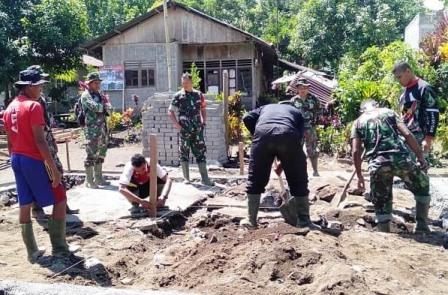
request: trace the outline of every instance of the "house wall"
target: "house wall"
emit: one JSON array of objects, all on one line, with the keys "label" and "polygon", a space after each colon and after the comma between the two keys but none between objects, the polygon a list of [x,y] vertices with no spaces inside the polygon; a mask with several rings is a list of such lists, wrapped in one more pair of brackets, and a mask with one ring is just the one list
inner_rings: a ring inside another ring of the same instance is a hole
[{"label": "house wall", "polygon": [[405,42],[413,48],[419,50],[421,41],[430,33],[434,32],[438,23],[443,15],[444,12],[431,12],[429,13],[421,13],[415,16],[414,18],[408,25],[405,29]]}]

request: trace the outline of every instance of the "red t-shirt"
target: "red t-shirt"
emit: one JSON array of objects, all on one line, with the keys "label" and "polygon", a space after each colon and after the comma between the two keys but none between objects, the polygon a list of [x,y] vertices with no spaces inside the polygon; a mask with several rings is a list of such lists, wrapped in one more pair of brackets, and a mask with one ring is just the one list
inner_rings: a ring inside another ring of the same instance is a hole
[{"label": "red t-shirt", "polygon": [[3,116],[5,126],[12,148],[12,153],[24,155],[39,160],[44,160],[36,144],[32,130],[32,126],[44,126],[45,124],[42,106],[41,106],[39,102],[31,100],[25,96],[22,95],[15,98],[7,108]]}]

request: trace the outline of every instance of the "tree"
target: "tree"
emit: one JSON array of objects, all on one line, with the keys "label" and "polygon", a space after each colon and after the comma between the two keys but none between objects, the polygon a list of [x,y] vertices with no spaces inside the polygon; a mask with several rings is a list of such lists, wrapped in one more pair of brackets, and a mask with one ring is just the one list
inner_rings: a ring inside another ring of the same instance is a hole
[{"label": "tree", "polygon": [[54,0],[43,0],[34,6],[30,14],[22,20],[29,46],[29,55],[31,60],[35,63],[40,64],[53,73],[60,73],[74,68],[80,65],[82,52],[79,45],[86,40],[88,33],[86,8],[82,2],[75,0],[68,0],[64,1]]},{"label": "tree", "polygon": [[411,19],[422,9],[421,1],[415,0],[309,0],[297,16],[297,28],[293,35],[290,51],[296,51],[298,61],[317,67],[329,67],[336,71],[338,63],[344,54],[349,53],[355,56],[359,56],[367,48],[373,45],[383,46],[403,37],[404,29]]}]

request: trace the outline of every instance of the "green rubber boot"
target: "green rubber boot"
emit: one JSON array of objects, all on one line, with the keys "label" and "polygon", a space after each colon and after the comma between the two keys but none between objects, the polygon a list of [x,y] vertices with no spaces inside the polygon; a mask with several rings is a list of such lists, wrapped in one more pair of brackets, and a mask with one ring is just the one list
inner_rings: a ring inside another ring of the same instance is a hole
[{"label": "green rubber boot", "polygon": [[85,185],[88,188],[97,188],[97,186],[95,182],[94,181],[94,167],[92,166],[87,166],[89,167],[85,167],[86,172]]},{"label": "green rubber boot", "polygon": [[298,227],[302,228],[307,227],[311,229],[320,229],[319,227],[311,222],[310,215],[310,206],[308,196],[303,196],[297,197],[298,196],[294,197],[295,201],[296,210],[297,216],[297,227]]},{"label": "green rubber boot", "polygon": [[106,181],[103,177],[102,170],[102,163],[97,163],[96,165],[95,163],[94,170],[95,180],[94,180],[96,185],[107,186],[105,185],[110,185],[110,182]]},{"label": "green rubber boot", "polygon": [[252,229],[257,227],[257,217],[260,203],[260,199],[261,195],[259,194],[247,194],[248,206],[248,216],[240,222],[240,225],[248,228]]},{"label": "green rubber boot", "polygon": [[208,186],[213,186],[216,184],[209,179],[208,174],[206,163],[207,162],[201,162],[197,164],[199,165],[198,166],[199,170],[202,180],[202,184]]},{"label": "green rubber boot", "polygon": [[66,224],[65,219],[61,220],[56,220],[50,219],[48,222],[48,230],[52,246],[52,255],[56,257],[68,257],[71,253],[69,249],[69,246],[66,241]]},{"label": "green rubber boot", "polygon": [[320,176],[318,172],[318,157],[317,156],[310,158],[310,160],[312,165],[313,171],[313,175],[314,177],[318,177]]},{"label": "green rubber boot", "polygon": [[33,229],[31,221],[30,223],[21,224],[21,226],[22,238],[26,247],[28,256],[27,258],[30,263],[34,263],[44,254],[45,250],[41,249],[38,248],[37,245],[34,234]]},{"label": "green rubber boot", "polygon": [[378,223],[377,226],[377,231],[379,232],[390,233],[391,229],[390,231],[390,222],[384,222],[382,223]]},{"label": "green rubber boot", "polygon": [[181,163],[182,171],[184,179],[184,183],[188,184],[190,183],[189,166],[189,162],[187,161],[182,161]]},{"label": "green rubber boot", "polygon": [[427,220],[428,217],[430,204],[426,203],[416,202],[416,226],[414,232],[417,233],[429,233],[430,229],[428,225]]}]

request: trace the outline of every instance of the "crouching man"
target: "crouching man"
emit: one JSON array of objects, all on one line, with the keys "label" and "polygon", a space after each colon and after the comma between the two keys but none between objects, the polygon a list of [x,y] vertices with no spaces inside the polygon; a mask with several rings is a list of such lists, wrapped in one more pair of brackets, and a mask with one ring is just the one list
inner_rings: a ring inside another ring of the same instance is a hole
[{"label": "crouching man", "polygon": [[[150,193],[150,185],[154,185],[150,181],[150,160],[142,155],[140,154],[135,154],[125,166],[119,181],[120,185],[120,192],[132,205],[131,214],[139,213],[141,208],[150,210],[150,203],[144,199],[148,198]],[[157,204],[157,208],[164,207],[170,191],[172,181],[169,177],[167,172],[157,163],[157,184],[157,193],[158,199]]]}]

